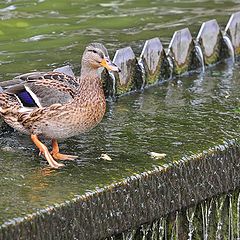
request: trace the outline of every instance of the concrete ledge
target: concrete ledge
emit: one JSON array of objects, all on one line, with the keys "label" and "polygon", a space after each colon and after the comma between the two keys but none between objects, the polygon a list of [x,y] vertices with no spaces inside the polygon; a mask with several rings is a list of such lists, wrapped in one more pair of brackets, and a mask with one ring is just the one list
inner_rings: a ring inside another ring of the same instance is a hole
[{"label": "concrete ledge", "polygon": [[118,234],[131,228],[138,227],[143,223],[150,222],[177,210],[194,205],[203,200],[234,189],[240,185],[240,146],[238,141],[232,140],[223,145],[217,146],[201,154],[182,159],[170,165],[132,176],[119,183],[111,185],[92,193],[84,195],[67,202],[47,208],[24,218],[15,219],[10,222],[6,223],[0,227],[0,239],[25,239],[101,239],[113,235]]}]

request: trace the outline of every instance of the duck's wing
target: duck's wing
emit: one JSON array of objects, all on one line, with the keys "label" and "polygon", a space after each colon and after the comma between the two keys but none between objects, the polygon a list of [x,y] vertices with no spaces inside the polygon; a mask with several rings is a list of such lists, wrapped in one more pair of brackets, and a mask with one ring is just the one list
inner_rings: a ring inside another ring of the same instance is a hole
[{"label": "duck's wing", "polygon": [[57,103],[64,104],[68,102],[72,101],[76,93],[76,88],[71,87],[69,84],[63,81],[55,80],[44,78],[40,79],[39,76],[37,79],[29,78],[24,80],[24,82],[13,86],[8,88],[5,92],[6,93],[14,95],[22,105],[24,107],[32,108],[39,107],[46,107]]},{"label": "duck's wing", "polygon": [[68,85],[72,88],[76,88],[76,90],[79,86],[79,83],[77,78],[71,75],[68,75],[62,72],[59,72],[54,71],[50,72],[33,72],[20,75],[14,78],[14,79],[19,81],[20,82],[25,82],[35,80],[55,80],[64,83]]}]

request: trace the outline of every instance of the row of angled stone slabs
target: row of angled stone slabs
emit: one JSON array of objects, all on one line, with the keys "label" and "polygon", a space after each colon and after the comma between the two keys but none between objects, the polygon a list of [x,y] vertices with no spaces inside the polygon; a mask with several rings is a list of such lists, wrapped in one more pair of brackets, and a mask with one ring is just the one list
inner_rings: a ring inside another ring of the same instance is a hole
[{"label": "row of angled stone slabs", "polygon": [[[159,38],[154,38],[146,41],[138,61],[131,47],[128,47],[117,50],[115,55],[113,61],[122,71],[119,73],[110,74],[106,71],[103,72],[103,80],[105,92],[105,95],[113,97],[119,95],[135,90],[143,88],[146,85],[152,84],[161,79],[168,79],[172,77],[172,75],[180,75],[186,72],[210,65],[228,57],[235,59],[235,56],[240,56],[240,11],[231,16],[223,34],[222,33],[216,20],[211,20],[203,23],[195,41],[194,41],[188,28],[183,29],[175,32],[166,53]],[[70,75],[74,75],[70,67],[66,66],[55,70],[56,71],[60,71]]]},{"label": "row of angled stone slabs", "polygon": [[[160,79],[167,79],[172,77],[172,75],[179,75],[189,71],[213,64],[222,59],[230,57],[234,58],[240,54],[240,11],[231,16],[224,32],[222,33],[216,20],[211,20],[203,23],[195,41],[194,41],[188,28],[183,29],[175,32],[166,53],[159,38],[154,38],[146,41],[138,61],[131,47],[122,48],[117,51],[114,57],[113,62],[121,68],[121,73],[114,73],[113,81],[110,85],[108,80],[103,82],[108,83],[105,87],[106,95],[114,96],[115,94],[119,95],[130,91],[143,88],[147,84],[151,84]],[[111,78],[105,71],[104,79]]]}]

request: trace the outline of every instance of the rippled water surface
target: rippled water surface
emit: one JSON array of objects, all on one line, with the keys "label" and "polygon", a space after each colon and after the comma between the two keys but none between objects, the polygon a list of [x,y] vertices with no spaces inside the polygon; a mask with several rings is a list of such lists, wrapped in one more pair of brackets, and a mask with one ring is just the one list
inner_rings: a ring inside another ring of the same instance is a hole
[{"label": "rippled water surface", "polygon": [[201,0],[197,1],[184,0],[178,1],[162,0],[157,1],[135,0],[111,1],[88,0],[82,1],[72,0],[68,1],[64,0],[55,1],[49,0],[33,0],[9,0],[0,2],[0,76],[0,80],[4,80],[9,79],[17,74],[33,70],[48,70],[68,62],[74,65],[76,71],[79,64],[82,51],[89,42],[98,41],[105,43],[112,56],[117,48],[131,45],[137,54],[139,53],[144,42],[147,39],[158,36],[166,47],[175,31],[189,26],[193,36],[196,36],[202,22],[213,18],[217,19],[223,29],[232,13],[240,10],[240,0],[234,0],[220,1],[222,0],[210,1]]},{"label": "rippled water surface", "polygon": [[[135,173],[150,169],[157,165],[179,160],[183,156],[199,152],[231,138],[238,138],[239,128],[239,98],[240,91],[239,72],[240,68],[239,64],[223,63],[208,69],[205,75],[194,75],[147,89],[142,93],[137,93],[120,98],[117,102],[109,102],[106,116],[99,126],[89,133],[66,140],[61,143],[61,151],[79,155],[78,161],[66,163],[66,167],[60,170],[49,170],[45,161],[39,157],[37,151],[27,136],[23,136],[2,126],[0,134],[0,223],[14,217],[18,217],[54,203],[60,203],[75,196],[116,181]],[[71,63],[77,73],[81,52],[89,42],[98,41],[105,43],[112,56],[118,47],[131,45],[138,55],[145,40],[159,35],[166,48],[174,31],[188,26],[195,37],[203,21],[216,18],[221,26],[225,27],[231,13],[240,10],[240,1],[114,1],[110,2],[96,1],[12,1],[0,2],[0,81],[7,80],[18,74],[34,70],[45,70]],[[148,155],[150,151],[168,154],[165,160],[154,160]],[[111,157],[113,161],[104,161],[98,157],[105,152]]]}]

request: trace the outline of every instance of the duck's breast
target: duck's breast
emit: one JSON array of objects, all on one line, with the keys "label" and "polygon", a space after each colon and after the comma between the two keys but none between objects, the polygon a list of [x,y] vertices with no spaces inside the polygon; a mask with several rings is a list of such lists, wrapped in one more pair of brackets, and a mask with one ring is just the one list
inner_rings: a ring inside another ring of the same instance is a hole
[{"label": "duck's breast", "polygon": [[101,102],[89,104],[85,104],[81,106],[74,106],[74,103],[70,104],[66,104],[60,111],[56,111],[56,113],[52,114],[51,118],[46,121],[45,122],[43,118],[39,123],[36,123],[36,134],[40,134],[46,136],[44,137],[51,138],[62,139],[74,136],[88,131],[95,127],[102,119],[105,113],[106,105],[105,101],[101,101]]}]

